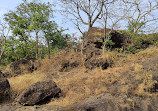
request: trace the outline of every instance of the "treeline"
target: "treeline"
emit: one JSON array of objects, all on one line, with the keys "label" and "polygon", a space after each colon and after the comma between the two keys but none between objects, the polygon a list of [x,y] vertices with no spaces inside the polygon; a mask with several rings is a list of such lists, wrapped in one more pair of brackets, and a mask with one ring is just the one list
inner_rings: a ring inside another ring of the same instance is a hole
[{"label": "treeline", "polygon": [[17,6],[15,11],[10,11],[6,14],[4,16],[5,23],[0,23],[1,27],[0,32],[1,30],[0,47],[0,63],[3,64],[7,64],[13,61],[20,60],[18,59],[25,58],[44,58],[45,55],[49,55],[49,58],[51,53],[55,53],[57,51],[66,47],[68,42],[70,38],[70,35],[66,34],[64,34],[64,30],[58,27],[58,26],[54,20],[53,22],[53,14],[54,10],[52,10],[53,5],[49,3],[33,2],[28,2],[24,0],[19,6]]},{"label": "treeline", "polygon": [[[15,8],[17,9],[10,11],[4,15],[4,22],[0,24],[0,64],[7,64],[13,61],[18,60],[22,58],[44,58],[46,54],[50,59],[50,54],[55,53],[55,52],[68,46],[69,42],[71,44],[75,43],[71,41],[72,37],[68,34],[65,34],[63,29],[60,27],[58,25],[54,19],[55,5],[50,3],[42,2],[39,0],[33,0],[30,2],[26,0],[22,0],[22,3]],[[150,32],[154,33],[157,32],[158,18],[157,14],[158,12],[158,4],[157,0],[150,0],[146,1],[142,0],[85,0],[59,0],[59,5],[58,9],[61,9],[58,12],[64,16],[65,21],[67,20],[73,24],[78,30],[82,35],[81,40],[85,37],[87,31],[97,23],[101,25],[104,29],[103,52],[106,48],[107,43],[110,41],[108,36],[107,28],[114,30],[120,29],[120,27],[127,30],[131,32],[133,38],[139,38],[137,39],[132,39],[134,46],[127,47],[131,51],[135,47],[134,52],[138,52],[136,50],[140,48],[135,45],[140,44],[139,46],[142,47],[141,44],[143,44],[149,41],[153,44],[153,42],[148,39],[136,36],[137,34],[142,33],[146,34]],[[157,41],[157,36],[154,36],[154,44],[155,42],[155,37]],[[85,25],[87,29],[83,28]],[[139,43],[136,41],[140,39]]]}]

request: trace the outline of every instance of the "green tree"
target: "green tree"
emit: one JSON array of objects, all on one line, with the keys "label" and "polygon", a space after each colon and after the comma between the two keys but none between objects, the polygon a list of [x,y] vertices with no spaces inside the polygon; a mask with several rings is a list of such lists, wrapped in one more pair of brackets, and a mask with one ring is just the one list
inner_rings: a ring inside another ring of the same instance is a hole
[{"label": "green tree", "polygon": [[48,57],[50,60],[50,54],[51,50],[50,45],[52,37],[55,35],[57,28],[57,24],[55,22],[49,21],[51,22],[46,22],[43,26],[44,37],[45,37],[48,49],[47,48],[48,52]]},{"label": "green tree", "polygon": [[62,33],[66,30],[60,29],[59,31],[58,26],[54,21],[49,21],[47,22],[43,25],[43,29],[44,35],[47,45],[48,49],[47,47],[48,52],[48,56],[50,59],[50,55],[51,49],[61,49],[65,47],[66,47],[67,41],[69,37],[69,35],[65,34]]},{"label": "green tree", "polygon": [[16,11],[11,11],[7,14],[5,14],[5,19],[9,24],[12,30],[14,35],[19,37],[20,40],[26,43],[29,39],[29,37],[30,37],[34,38],[30,34],[35,35],[36,43],[36,58],[38,58],[38,54],[39,36],[39,32],[43,31],[42,30],[42,27],[44,23],[51,19],[53,16],[52,4],[48,3],[41,3],[37,1],[28,2],[25,0],[23,0],[23,3],[19,5],[16,9]]}]

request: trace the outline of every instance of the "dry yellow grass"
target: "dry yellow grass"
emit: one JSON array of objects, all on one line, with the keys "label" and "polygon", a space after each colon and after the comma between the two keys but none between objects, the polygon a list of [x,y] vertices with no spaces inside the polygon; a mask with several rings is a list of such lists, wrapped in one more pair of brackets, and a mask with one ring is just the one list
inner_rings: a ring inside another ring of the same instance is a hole
[{"label": "dry yellow grass", "polygon": [[146,72],[144,76],[143,74],[143,77],[140,77],[140,76],[136,78],[139,79],[137,78],[142,79],[143,78],[143,82],[140,84],[138,84],[138,86],[134,91],[133,89],[133,94],[136,95],[143,96],[144,95],[153,96],[151,95],[153,94],[149,93],[152,87],[156,82],[157,84],[157,81],[153,80],[153,79],[151,74],[146,74]]},{"label": "dry yellow grass", "polygon": [[[88,73],[84,73],[84,70],[78,70],[79,72],[72,76],[68,78],[60,78],[55,80],[58,86],[62,89],[63,93],[61,95],[64,97],[47,104],[50,105],[65,106],[73,104],[91,96],[98,95],[102,93],[108,92],[107,91],[107,87],[105,85],[105,77],[107,76],[100,71],[99,70],[101,69],[97,69],[93,72],[89,71]],[[82,68],[81,66],[80,69]]]},{"label": "dry yellow grass", "polygon": [[127,59],[130,61],[134,62],[132,63],[136,62],[138,63],[139,62],[144,62],[146,59],[157,56],[158,54],[158,47],[154,46],[152,46],[148,48],[135,54],[136,55],[130,54]]},{"label": "dry yellow grass", "polygon": [[12,92],[18,94],[22,93],[24,90],[33,84],[37,82],[46,80],[47,78],[47,76],[43,74],[36,72],[34,73],[30,73],[22,75],[15,77],[10,78],[8,79],[11,87]]},{"label": "dry yellow grass", "polygon": [[28,87],[32,84],[38,81],[44,81],[42,80],[53,78],[59,88],[60,87],[62,90],[61,97],[52,102],[51,102],[47,105],[53,105],[62,106],[62,107],[74,104],[92,96],[96,96],[100,94],[109,92],[114,94],[118,91],[114,90],[110,92],[109,89],[116,84],[119,91],[117,92],[126,94],[129,93],[135,95],[153,95],[143,89],[149,90],[155,82],[152,78],[152,75],[144,71],[143,72],[142,66],[143,67],[141,63],[145,60],[151,57],[156,57],[158,53],[158,51],[157,47],[152,47],[136,54],[123,54],[115,52],[108,52],[104,55],[101,57],[105,59],[109,58],[114,60],[114,67],[103,70],[100,68],[95,69],[91,71],[87,69],[81,65],[73,69],[68,72],[59,72],[55,73],[55,76],[46,76],[48,72],[51,72],[53,68],[54,70],[59,68],[60,63],[61,65],[62,60],[74,58],[78,61],[81,61],[81,55],[78,54],[80,53],[74,53],[70,52],[68,55],[68,53],[63,51],[63,52],[58,53],[56,56],[52,56],[51,59],[46,58],[40,63],[42,64],[39,70],[31,74],[27,74],[12,78],[9,79],[12,89],[15,92],[21,93],[24,89]]}]

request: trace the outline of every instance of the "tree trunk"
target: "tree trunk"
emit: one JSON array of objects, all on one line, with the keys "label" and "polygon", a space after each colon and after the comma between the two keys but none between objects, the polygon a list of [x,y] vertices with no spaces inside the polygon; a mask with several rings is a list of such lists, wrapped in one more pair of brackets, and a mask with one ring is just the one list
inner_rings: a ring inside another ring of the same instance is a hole
[{"label": "tree trunk", "polygon": [[108,39],[106,34],[107,30],[106,25],[106,21],[105,21],[104,34],[104,35],[103,48],[103,54],[105,54],[105,48],[106,46],[105,41]]},{"label": "tree trunk", "polygon": [[105,49],[106,45],[105,41],[108,40],[108,37],[106,33],[107,33],[107,15],[108,17],[107,12],[107,8],[105,4],[104,6],[106,9],[106,13],[105,17],[106,15],[104,26],[105,24],[104,29],[104,37],[103,50],[103,55],[105,53]]},{"label": "tree trunk", "polygon": [[36,60],[38,57],[38,40],[39,42],[38,38],[39,40],[38,35],[38,30],[36,33]]},{"label": "tree trunk", "polygon": [[107,31],[107,28],[106,23],[107,25],[106,21],[105,21],[104,34],[104,42],[107,38],[108,39],[106,35]]},{"label": "tree trunk", "polygon": [[137,30],[135,26],[133,32],[136,33],[137,33]]},{"label": "tree trunk", "polygon": [[49,41],[47,41],[48,49],[48,59],[50,59],[50,45]]},{"label": "tree trunk", "polygon": [[89,17],[89,21],[88,25],[89,23],[88,32],[92,26],[92,22],[91,24],[92,21],[90,15]]}]

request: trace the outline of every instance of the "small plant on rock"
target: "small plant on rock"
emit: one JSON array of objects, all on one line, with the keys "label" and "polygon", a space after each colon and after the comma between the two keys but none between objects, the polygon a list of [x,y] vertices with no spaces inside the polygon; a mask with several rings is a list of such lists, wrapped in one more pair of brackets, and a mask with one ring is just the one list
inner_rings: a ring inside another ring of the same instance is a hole
[{"label": "small plant on rock", "polygon": [[115,44],[112,40],[109,39],[112,37],[108,36],[107,37],[106,39],[100,39],[99,42],[100,42],[104,45],[102,46],[103,52],[103,54],[105,54],[105,50],[110,49],[112,45],[116,45]]}]

